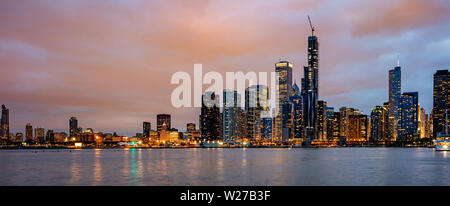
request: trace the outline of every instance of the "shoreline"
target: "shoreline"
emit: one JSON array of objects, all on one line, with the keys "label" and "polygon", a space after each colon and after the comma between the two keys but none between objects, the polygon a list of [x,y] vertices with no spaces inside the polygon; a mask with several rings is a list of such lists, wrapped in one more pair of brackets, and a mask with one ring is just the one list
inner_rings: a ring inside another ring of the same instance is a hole
[{"label": "shoreline", "polygon": [[434,146],[405,146],[383,145],[354,145],[352,146],[346,146],[324,147],[287,147],[283,146],[273,147],[274,146],[268,147],[257,146],[241,147],[201,147],[203,146],[195,147],[65,147],[67,146],[56,147],[52,146],[52,147],[39,146],[35,147],[0,147],[0,150],[100,150],[120,150],[143,149],[220,149],[218,148],[225,149],[283,149],[311,149],[334,148],[434,148]]}]

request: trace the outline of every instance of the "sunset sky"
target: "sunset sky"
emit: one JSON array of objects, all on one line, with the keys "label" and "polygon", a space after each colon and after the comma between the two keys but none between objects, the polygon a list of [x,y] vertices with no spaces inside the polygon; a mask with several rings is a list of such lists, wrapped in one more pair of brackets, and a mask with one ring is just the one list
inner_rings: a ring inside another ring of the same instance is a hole
[{"label": "sunset sky", "polygon": [[156,128],[156,113],[172,113],[172,125],[183,131],[187,122],[198,123],[199,108],[176,109],[171,106],[170,95],[175,86],[170,84],[171,75],[179,70],[193,73],[193,64],[202,62],[204,71],[260,71],[271,72],[279,59],[290,61],[294,66],[294,79],[299,83],[306,61],[307,37],[310,33],[307,15],[311,16],[320,43],[319,82],[319,97],[337,109],[343,106],[358,108],[366,114],[376,105],[381,105],[388,100],[388,70],[395,66],[399,55],[402,68],[402,91],[418,91],[420,103],[429,114],[432,107],[432,76],[436,69],[450,69],[450,5],[448,1],[416,0],[339,1],[313,0],[309,1],[289,0],[266,1],[256,0],[203,0],[198,1],[170,0],[0,0],[0,103],[10,108],[10,122],[11,132],[23,132],[27,122],[37,127],[67,132],[69,117],[77,116],[81,128],[91,127],[96,131],[115,131],[124,135],[133,135],[142,130],[142,121],[151,121],[152,129]]}]

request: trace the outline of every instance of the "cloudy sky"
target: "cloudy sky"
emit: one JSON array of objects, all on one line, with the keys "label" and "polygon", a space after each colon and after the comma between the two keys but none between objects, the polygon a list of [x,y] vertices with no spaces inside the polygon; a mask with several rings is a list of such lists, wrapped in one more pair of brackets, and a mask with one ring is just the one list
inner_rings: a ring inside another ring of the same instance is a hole
[{"label": "cloudy sky", "polygon": [[198,122],[199,109],[186,108],[177,110],[171,106],[170,95],[176,85],[170,85],[170,77],[177,71],[193,72],[193,63],[202,63],[204,72],[211,71],[273,71],[275,62],[281,59],[291,61],[294,65],[294,78],[298,83],[303,74],[302,69],[306,62],[307,37],[310,33],[307,15],[311,16],[320,42],[319,91],[320,98],[336,108],[343,106],[358,108],[367,114],[373,106],[380,105],[388,99],[388,70],[396,65],[399,54],[402,68],[402,91],[418,91],[420,104],[429,112],[432,106],[432,76],[436,69],[450,69],[450,5],[448,1],[418,0],[337,1],[317,0],[306,1],[294,0],[261,1],[207,0],[193,1],[170,0],[1,0],[0,8],[0,102],[10,108],[11,132],[23,132],[25,124],[29,122],[36,126],[67,132],[68,120],[72,115],[78,117],[80,126],[84,128],[90,127],[97,131],[116,131],[127,136],[141,131],[142,121],[152,121],[152,128],[156,128],[156,113],[172,113],[172,125],[183,130],[187,122]]}]

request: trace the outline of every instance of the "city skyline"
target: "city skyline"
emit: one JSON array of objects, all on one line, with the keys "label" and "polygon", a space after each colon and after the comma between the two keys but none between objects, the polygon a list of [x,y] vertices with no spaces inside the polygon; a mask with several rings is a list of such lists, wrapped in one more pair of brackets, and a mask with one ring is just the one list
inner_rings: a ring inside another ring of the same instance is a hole
[{"label": "city skyline", "polygon": [[[9,132],[24,132],[26,123],[30,122],[33,127],[67,131],[67,120],[73,116],[77,117],[81,127],[102,131],[114,131],[128,135],[141,131],[142,121],[149,121],[156,128],[156,114],[167,113],[172,115],[173,127],[183,129],[188,122],[198,123],[199,108],[174,109],[170,105],[170,75],[178,70],[191,71],[193,63],[203,63],[208,70],[227,71],[273,71],[273,64],[280,59],[293,63],[293,80],[299,84],[306,64],[306,36],[311,32],[305,19],[307,14],[311,15],[321,42],[319,98],[326,101],[328,105],[338,109],[343,106],[352,107],[369,114],[372,108],[388,100],[388,71],[396,65],[399,53],[402,67],[402,91],[419,91],[419,103],[428,113],[432,112],[433,76],[436,70],[446,69],[450,66],[449,53],[449,6],[442,5],[437,1],[400,1],[393,4],[373,3],[367,5],[343,3],[341,10],[331,10],[330,14],[323,14],[323,7],[328,8],[335,4],[329,2],[311,3],[308,8],[296,7],[288,1],[279,4],[271,3],[245,3],[242,10],[232,7],[224,7],[228,11],[236,9],[236,13],[227,18],[219,12],[217,17],[207,20],[200,17],[211,17],[207,9],[219,10],[218,6],[228,4],[221,2],[196,2],[186,8],[173,7],[194,20],[190,28],[182,27],[176,19],[169,19],[164,25],[156,22],[142,20],[126,28],[133,29],[123,37],[119,35],[125,33],[117,31],[123,22],[112,25],[114,18],[127,17],[134,21],[143,16],[138,0],[133,4],[116,1],[107,3],[97,2],[93,5],[85,2],[59,3],[40,1],[28,2],[35,7],[20,7],[21,2],[2,2],[1,23],[6,26],[0,32],[0,62],[5,75],[0,76],[0,103],[7,105],[11,112]],[[378,16],[363,16],[356,20],[344,14],[356,8],[367,9],[370,5],[385,8]],[[275,14],[286,7],[291,9],[279,17],[274,17],[266,24],[263,19],[256,18],[259,9],[270,9]],[[382,22],[391,12],[400,11],[405,7],[419,14],[410,20],[404,13],[392,22]],[[89,25],[87,17],[75,20],[83,8],[92,18],[94,5],[105,15],[94,19],[94,23]],[[160,13],[154,14],[165,16],[170,6],[165,3],[144,2],[151,8],[158,8]],[[31,25],[32,18],[39,22],[50,17],[65,17],[42,25],[42,31]],[[147,27],[168,25],[168,28],[156,28],[156,32],[169,31],[169,37],[165,38],[151,32]],[[213,39],[207,38],[203,41],[201,37],[215,36],[219,40],[228,40],[228,36],[218,35],[221,31],[229,31],[231,40],[219,44]],[[170,44],[175,31],[188,31],[181,41]],[[330,19],[342,23],[355,23],[349,27],[337,28],[330,23]],[[140,41],[144,33],[156,38],[162,42]],[[112,31],[110,35],[90,26],[106,23],[106,31]],[[92,45],[73,46],[67,38],[74,38],[74,42],[85,42]],[[142,49],[159,48],[167,44],[167,50],[153,51],[142,51]],[[29,12],[19,18],[16,11],[19,7]],[[244,23],[254,23],[254,27],[250,26],[242,31],[238,29]],[[74,27],[70,34],[71,28],[54,29],[64,23]],[[364,23],[378,23],[373,27],[364,29]],[[272,32],[279,29],[290,30],[289,34]],[[149,57],[165,54],[160,61]],[[78,31],[86,29],[86,34],[95,34],[88,37]],[[53,39],[45,35],[48,31],[54,33]],[[107,16],[116,9],[116,16]],[[48,17],[38,13],[48,11]],[[337,19],[329,17],[334,14],[339,14]],[[118,45],[104,46],[115,41]],[[94,42],[104,37],[108,37],[104,41]],[[244,20],[242,24],[236,21],[240,18]],[[190,38],[194,38],[192,42],[184,42]],[[141,11],[131,15],[127,12]],[[348,48],[351,41],[355,47]],[[238,11],[249,11],[248,15]],[[188,52],[195,55],[179,54]],[[17,22],[9,22],[16,17]],[[12,12],[3,11],[6,7]],[[135,44],[145,42],[144,46]],[[211,24],[219,20],[218,25]],[[256,32],[262,32],[262,38]]]}]

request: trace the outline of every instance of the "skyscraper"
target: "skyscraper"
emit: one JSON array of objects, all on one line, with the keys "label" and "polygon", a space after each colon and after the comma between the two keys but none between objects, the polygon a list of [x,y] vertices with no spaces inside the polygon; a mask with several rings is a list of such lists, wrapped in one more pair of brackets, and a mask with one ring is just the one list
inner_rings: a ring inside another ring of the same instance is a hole
[{"label": "skyscraper", "polygon": [[238,92],[229,90],[224,90],[223,93],[223,119],[222,123],[223,133],[223,141],[226,142],[233,142],[237,140],[238,140],[239,136],[239,124],[238,126],[240,113],[241,98]]},{"label": "skyscraper", "polygon": [[169,114],[158,114],[157,117],[157,131],[161,131],[163,124],[166,124],[167,129],[170,130],[172,129],[171,124],[171,115]]},{"label": "skyscraper", "polygon": [[69,128],[70,138],[77,137],[79,134],[81,132],[79,127],[78,126],[78,121],[76,117],[71,117],[69,121]]},{"label": "skyscraper", "polygon": [[433,137],[436,138],[437,134],[441,133],[445,133],[446,120],[449,121],[450,117],[446,119],[446,112],[450,116],[450,91],[449,93],[450,87],[450,74],[448,70],[437,70],[434,75],[433,96],[433,110],[432,114],[433,128]]},{"label": "skyscraper", "polygon": [[268,103],[268,90],[267,86],[263,85],[252,85],[246,89],[245,94],[245,107],[247,118],[247,137],[250,139],[261,139],[262,135],[262,116],[263,112],[269,112]]},{"label": "skyscraper", "polygon": [[50,143],[54,143],[54,131],[52,130],[47,130],[46,137],[46,142]]},{"label": "skyscraper", "polygon": [[304,137],[303,136],[303,121],[302,108],[303,104],[301,94],[296,84],[294,84],[294,92],[290,100],[292,102],[293,106],[293,138],[299,140]]},{"label": "skyscraper", "polygon": [[340,123],[341,125],[341,113],[339,112],[334,112],[333,115],[331,122],[332,124],[332,139],[335,141],[340,140],[341,134],[340,130],[341,128]]},{"label": "skyscraper", "polygon": [[418,122],[418,134],[420,139],[425,138],[426,129],[426,125],[427,121],[426,116],[427,116],[424,108],[419,105],[419,109]]},{"label": "skyscraper", "polygon": [[333,140],[333,117],[335,112],[334,111],[334,107],[327,107],[326,118],[326,137],[328,141]]},{"label": "skyscraper", "polygon": [[318,38],[312,34],[312,35],[308,37],[308,66],[304,68],[304,75],[302,81],[302,85],[303,109],[305,136],[307,141],[316,139],[318,137],[317,132],[317,119],[318,113],[317,109],[318,99],[318,79],[319,47]]},{"label": "skyscraper", "polygon": [[2,105],[1,123],[0,124],[0,137],[8,137],[9,139],[9,109],[7,109],[5,105]]},{"label": "skyscraper", "polygon": [[282,114],[281,118],[282,122],[282,141],[285,142],[286,142],[293,138],[294,130],[294,110],[293,103],[290,101],[284,101],[282,105]]},{"label": "skyscraper", "polygon": [[406,92],[401,95],[401,99],[399,119],[399,124],[398,128],[399,134],[399,138],[402,140],[410,140],[413,138],[418,137],[418,117],[419,111],[418,96],[418,92]]},{"label": "skyscraper", "polygon": [[384,139],[385,135],[385,121],[387,121],[387,119],[385,119],[385,115],[387,112],[384,107],[380,106],[375,106],[371,111],[370,119],[371,129],[370,141],[374,142],[379,141]]},{"label": "skyscraper", "polygon": [[391,129],[392,133],[392,139],[396,139],[398,135],[398,124],[399,118],[400,112],[399,114],[400,108],[399,110],[401,99],[401,68],[398,64],[394,69],[390,70],[389,71],[389,128]]},{"label": "skyscraper", "polygon": [[45,139],[45,129],[43,128],[35,128],[35,138],[36,142],[40,143],[44,143]]},{"label": "skyscraper", "polygon": [[[282,116],[283,108],[283,104],[288,101],[292,94],[292,70],[293,66],[290,62],[286,61],[280,61],[275,64],[275,71],[278,76],[278,88],[276,89],[277,95],[276,93],[277,101],[277,113],[274,118],[275,119],[273,131],[274,133],[274,139],[278,141],[282,139],[283,133],[283,114]],[[284,114],[285,118],[289,114]]]},{"label": "skyscraper", "polygon": [[384,126],[383,140],[391,141],[393,136],[393,128],[390,127],[390,122],[391,124],[389,113],[390,109],[389,108],[389,102],[384,102],[383,105],[383,109],[384,115],[383,113],[384,122]]},{"label": "skyscraper", "polygon": [[327,102],[325,101],[318,101],[317,116],[317,129],[318,139],[322,141],[325,141],[327,136],[327,131],[326,129],[327,127],[326,122],[327,124],[326,118],[327,120]]},{"label": "skyscraper", "polygon": [[339,111],[340,111],[340,125],[339,123],[340,129],[340,137],[349,137],[349,125],[350,127],[349,116],[352,115],[357,115],[359,114],[358,111],[353,108],[351,108],[341,107]]},{"label": "skyscraper", "polygon": [[202,141],[214,141],[221,140],[221,121],[222,117],[218,106],[220,101],[220,97],[213,92],[207,91],[202,97],[202,104],[200,118],[200,126]]},{"label": "skyscraper", "polygon": [[26,126],[25,130],[26,142],[29,144],[33,143],[33,128],[31,124],[29,123],[27,123]]},{"label": "skyscraper", "polygon": [[266,118],[262,118],[262,122],[263,126],[262,125],[263,130],[262,135],[262,139],[269,141],[273,140],[272,139],[272,118],[268,117],[264,117]]},{"label": "skyscraper", "polygon": [[367,140],[368,134],[368,120],[367,115],[357,114],[353,115],[349,115],[348,119],[349,121],[349,127],[347,141],[362,141]]},{"label": "skyscraper", "polygon": [[151,127],[151,123],[149,122],[145,122],[144,120],[143,125],[143,137],[145,138],[149,138],[150,136]]}]

